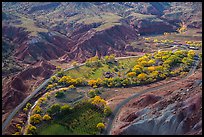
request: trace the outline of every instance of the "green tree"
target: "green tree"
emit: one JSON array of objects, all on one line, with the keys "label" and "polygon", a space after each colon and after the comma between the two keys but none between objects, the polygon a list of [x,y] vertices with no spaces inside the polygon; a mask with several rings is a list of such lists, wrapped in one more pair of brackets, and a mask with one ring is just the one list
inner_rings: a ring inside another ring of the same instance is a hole
[{"label": "green tree", "polygon": [[67,104],[64,105],[60,107],[62,108],[60,110],[62,114],[65,114],[70,112],[71,110],[71,106]]},{"label": "green tree", "polygon": [[94,90],[92,88],[88,93],[88,95],[92,98],[96,96],[96,94]]},{"label": "green tree", "polygon": [[59,104],[55,104],[53,105],[49,108],[47,112],[51,115],[55,115],[60,113],[61,106]]},{"label": "green tree", "polygon": [[65,95],[64,91],[57,91],[55,94],[56,99],[57,98],[61,98],[65,96]]}]

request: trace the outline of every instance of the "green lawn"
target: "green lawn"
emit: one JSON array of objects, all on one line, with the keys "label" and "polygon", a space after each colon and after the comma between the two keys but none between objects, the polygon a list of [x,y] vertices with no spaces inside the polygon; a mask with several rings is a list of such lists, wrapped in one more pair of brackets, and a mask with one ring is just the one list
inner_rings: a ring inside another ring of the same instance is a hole
[{"label": "green lawn", "polygon": [[108,71],[108,67],[107,65],[103,65],[103,67],[101,67],[95,70],[93,74],[92,71],[93,68],[92,67],[82,66],[78,68],[70,70],[66,72],[65,73],[65,74],[70,76],[74,78],[78,78],[80,77],[88,79],[94,79],[101,78],[103,76],[103,72]]},{"label": "green lawn", "polygon": [[64,115],[52,121],[52,123],[50,124],[44,125],[46,124],[42,124],[42,126],[37,129],[37,134],[40,135],[78,135],[88,135],[99,134],[99,132],[96,126],[99,122],[103,122],[104,117],[102,113],[98,111],[91,107],[91,105],[86,103],[74,109],[71,114]]}]

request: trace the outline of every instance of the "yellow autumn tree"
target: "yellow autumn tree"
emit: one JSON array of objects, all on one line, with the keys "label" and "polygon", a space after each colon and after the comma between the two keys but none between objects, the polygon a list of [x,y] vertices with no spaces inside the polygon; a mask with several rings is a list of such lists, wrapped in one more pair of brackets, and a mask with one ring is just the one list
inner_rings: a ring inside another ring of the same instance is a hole
[{"label": "yellow autumn tree", "polygon": [[132,70],[133,71],[137,73],[141,72],[142,70],[142,66],[140,65],[135,65]]},{"label": "yellow autumn tree", "polygon": [[101,85],[102,81],[99,77],[98,79],[94,80],[89,80],[88,83],[89,86],[96,87],[100,85]]},{"label": "yellow autumn tree", "polygon": [[153,66],[151,66],[147,68],[149,72],[150,71],[151,72],[155,70],[155,67]]},{"label": "yellow autumn tree", "polygon": [[91,104],[98,106],[99,108],[103,108],[106,104],[106,101],[99,96],[95,96],[92,101]]},{"label": "yellow autumn tree", "polygon": [[130,72],[126,75],[129,77],[135,77],[136,75],[136,73],[134,72]]},{"label": "yellow autumn tree", "polygon": [[39,114],[35,114],[30,117],[30,122],[36,124],[40,123],[42,120],[42,116]]},{"label": "yellow autumn tree", "polygon": [[147,74],[143,73],[142,73],[138,75],[138,79],[141,80],[146,80],[147,76]]},{"label": "yellow autumn tree", "polygon": [[[40,106],[36,105],[36,107],[34,109],[34,113],[41,113],[42,112],[42,108]],[[39,100],[40,102],[42,101],[40,100]]]},{"label": "yellow autumn tree", "polygon": [[105,126],[103,123],[98,123],[96,127],[101,131],[102,130],[106,127]]},{"label": "yellow autumn tree", "polygon": [[148,61],[148,65],[150,65],[150,66],[154,64],[155,64],[156,60],[155,62],[155,59],[152,59]]},{"label": "yellow autumn tree", "polygon": [[189,50],[187,54],[188,57],[192,59],[195,55],[195,51],[193,50]]}]

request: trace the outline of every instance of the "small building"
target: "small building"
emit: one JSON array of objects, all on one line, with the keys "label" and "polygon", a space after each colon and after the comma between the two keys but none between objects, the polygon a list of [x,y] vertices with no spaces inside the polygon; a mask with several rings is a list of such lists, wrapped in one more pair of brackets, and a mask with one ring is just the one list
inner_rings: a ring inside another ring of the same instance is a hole
[{"label": "small building", "polygon": [[189,49],[198,50],[200,48],[196,47],[190,46],[192,47],[188,47]]}]

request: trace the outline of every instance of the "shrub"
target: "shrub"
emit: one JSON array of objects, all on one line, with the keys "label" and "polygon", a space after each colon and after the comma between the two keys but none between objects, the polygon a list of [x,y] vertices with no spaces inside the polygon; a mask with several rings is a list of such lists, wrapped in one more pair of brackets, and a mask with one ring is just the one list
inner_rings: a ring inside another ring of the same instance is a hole
[{"label": "shrub", "polygon": [[26,105],[26,107],[27,109],[31,108],[32,105],[28,102]]},{"label": "shrub", "polygon": [[28,109],[27,108],[23,108],[24,113],[25,112],[28,112]]},{"label": "shrub", "polygon": [[43,120],[47,121],[51,119],[51,117],[47,114],[46,113],[43,117]]},{"label": "shrub", "polygon": [[115,72],[118,72],[119,71],[117,66],[115,66],[114,69]]},{"label": "shrub", "polygon": [[62,71],[61,71],[57,73],[58,78],[59,77],[63,77],[64,76],[64,72]]}]

